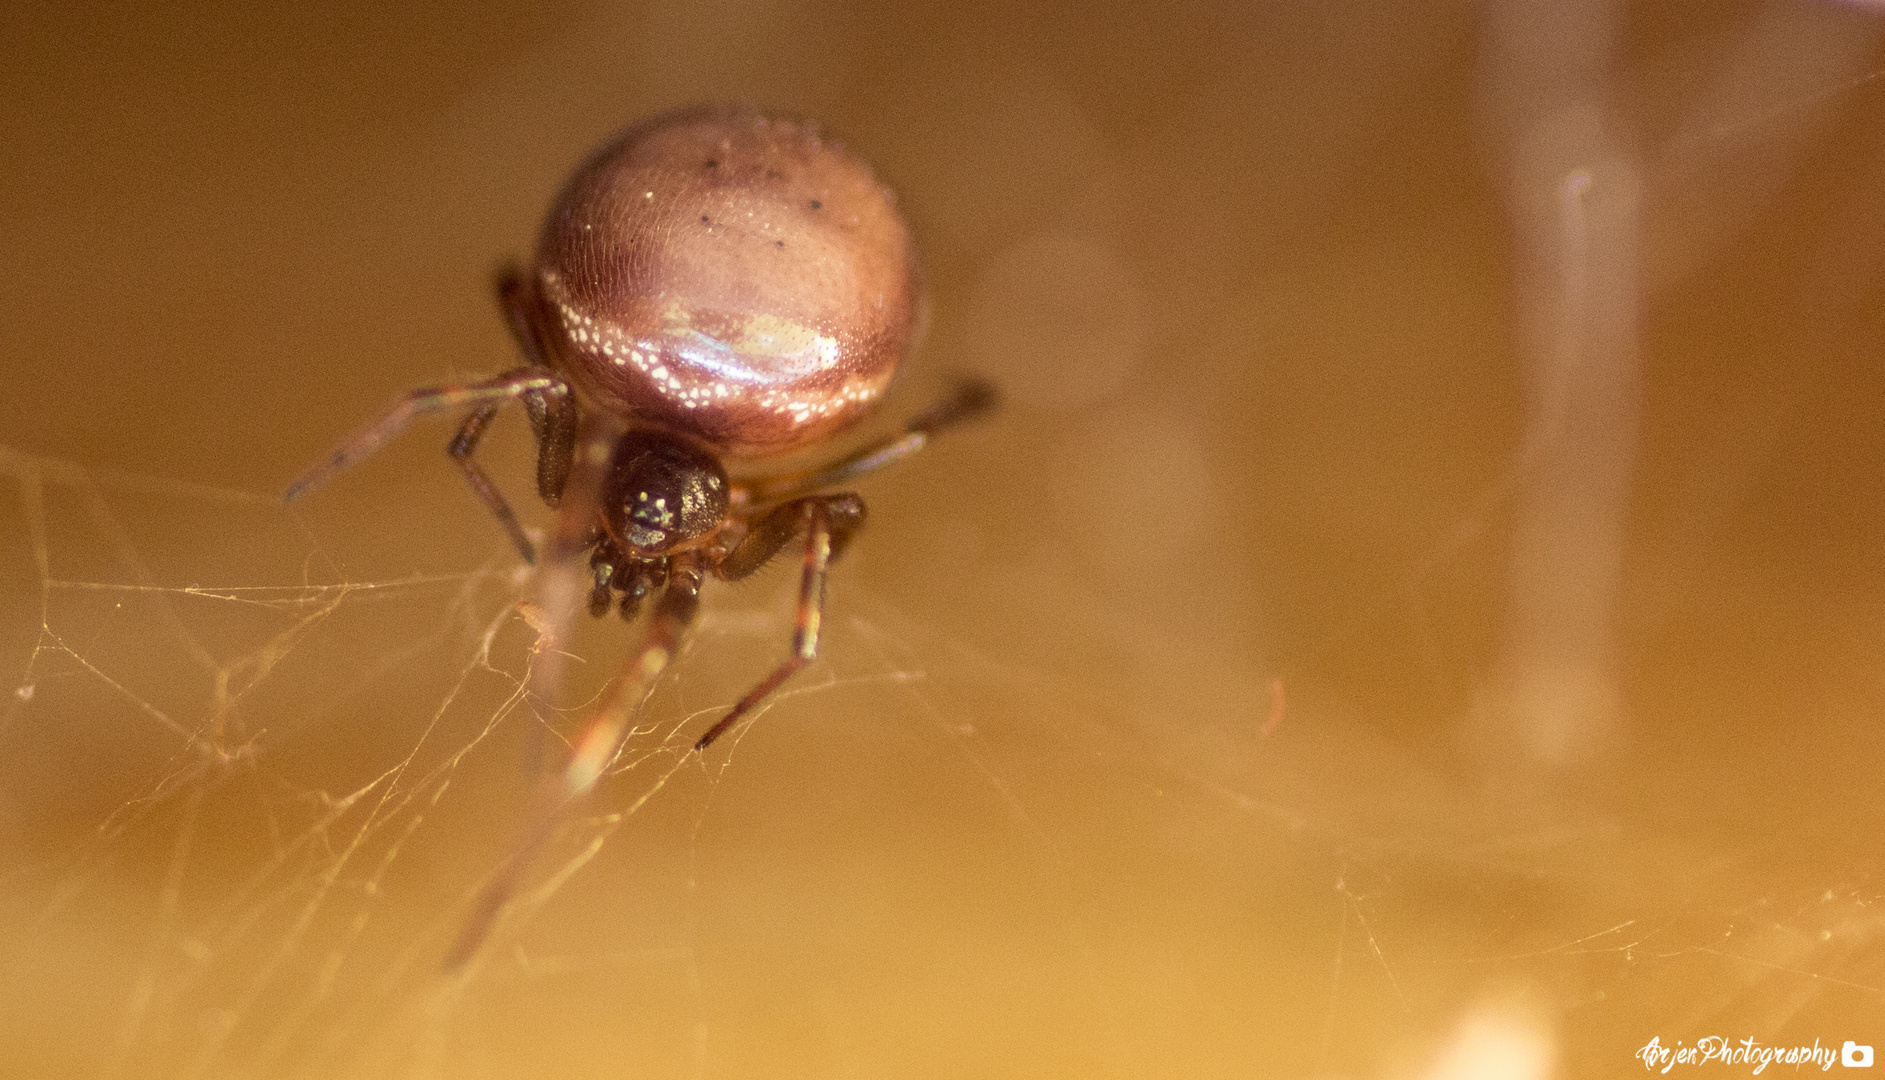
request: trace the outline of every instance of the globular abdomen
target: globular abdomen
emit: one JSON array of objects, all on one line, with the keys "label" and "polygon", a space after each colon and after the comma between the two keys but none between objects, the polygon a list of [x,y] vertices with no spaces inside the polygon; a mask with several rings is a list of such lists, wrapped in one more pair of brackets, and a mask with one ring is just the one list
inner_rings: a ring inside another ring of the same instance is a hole
[{"label": "globular abdomen", "polygon": [[667,113],[641,122],[598,151],[567,183],[544,226],[534,272],[548,337],[562,373],[597,407],[681,429],[729,455],[754,457],[783,453],[816,441],[858,420],[880,399],[915,335],[921,306],[919,270],[909,232],[891,196],[865,163],[805,123],[729,107]]}]

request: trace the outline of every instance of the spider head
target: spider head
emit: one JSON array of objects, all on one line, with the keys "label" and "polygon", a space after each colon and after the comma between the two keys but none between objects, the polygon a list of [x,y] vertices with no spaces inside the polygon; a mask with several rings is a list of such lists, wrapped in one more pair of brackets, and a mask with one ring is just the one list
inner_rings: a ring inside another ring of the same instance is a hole
[{"label": "spider head", "polygon": [[631,555],[658,556],[712,531],[724,521],[729,505],[729,480],[716,456],[672,434],[654,430],[631,430],[617,440],[602,503],[607,531]]}]

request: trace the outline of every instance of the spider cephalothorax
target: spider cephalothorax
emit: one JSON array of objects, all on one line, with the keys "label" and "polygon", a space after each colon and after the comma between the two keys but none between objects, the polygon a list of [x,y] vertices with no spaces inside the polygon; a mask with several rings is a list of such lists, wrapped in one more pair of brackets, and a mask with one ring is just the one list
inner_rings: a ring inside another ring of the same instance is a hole
[{"label": "spider cephalothorax", "polygon": [[725,519],[729,503],[729,482],[724,468],[713,455],[682,438],[659,430],[630,430],[617,441],[612,456],[611,472],[602,495],[604,526],[612,538],[636,555],[651,556],[666,554],[715,530]]},{"label": "spider cephalothorax", "polygon": [[[727,523],[732,484],[717,458],[687,438],[657,429],[633,429],[616,440],[601,497],[601,523],[590,558],[592,581],[589,609],[597,617],[607,612],[614,594],[620,594],[620,612],[624,619],[634,619],[644,599],[666,585],[672,554],[704,546],[716,539]],[[705,561],[717,563],[725,551],[713,551]]]}]

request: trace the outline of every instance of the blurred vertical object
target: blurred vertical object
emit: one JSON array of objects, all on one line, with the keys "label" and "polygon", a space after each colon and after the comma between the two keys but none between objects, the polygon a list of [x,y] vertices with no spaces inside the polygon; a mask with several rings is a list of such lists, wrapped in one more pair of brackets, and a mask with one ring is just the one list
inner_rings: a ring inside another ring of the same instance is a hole
[{"label": "blurred vertical object", "polygon": [[[1487,5],[1480,76],[1481,120],[1497,153],[1510,229],[1513,326],[1527,409],[1509,560],[1507,621],[1492,693],[1479,715],[1480,750],[1497,757],[1513,751],[1536,766],[1569,766],[1598,752],[1621,717],[1617,621],[1642,398],[1642,324],[1648,290],[1682,278],[1733,240],[1784,184],[1815,127],[1815,113],[1858,75],[1878,37],[1878,22],[1836,5],[1770,3],[1684,64],[1659,55],[1646,74],[1623,71],[1616,42],[1624,9],[1608,0],[1545,7],[1500,1]],[[1647,154],[1632,101],[1678,100],[1673,130]],[[1693,91],[1682,93],[1670,72],[1685,72]]]},{"label": "blurred vertical object", "polygon": [[1640,167],[1620,127],[1609,82],[1618,5],[1601,1],[1544,6],[1507,2],[1489,6],[1482,90],[1504,154],[1505,197],[1514,248],[1512,279],[1515,339],[1528,406],[1510,570],[1509,612],[1488,735],[1493,753],[1514,749],[1533,764],[1564,764],[1585,757],[1617,717],[1616,615],[1627,509],[1640,415]]}]

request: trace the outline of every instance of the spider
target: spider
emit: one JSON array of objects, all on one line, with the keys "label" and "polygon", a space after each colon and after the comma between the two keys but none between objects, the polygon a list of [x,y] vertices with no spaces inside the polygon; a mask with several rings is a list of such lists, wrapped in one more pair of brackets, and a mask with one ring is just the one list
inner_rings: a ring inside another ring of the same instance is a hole
[{"label": "spider", "polygon": [[469,409],[447,452],[528,564],[538,555],[512,508],[473,455],[502,405],[522,401],[538,441],[537,490],[557,514],[536,584],[546,640],[531,673],[536,698],[553,701],[560,681],[560,648],[586,592],[590,614],[650,612],[643,638],[582,728],[525,841],[485,891],[447,967],[457,967],[474,950],[559,810],[593,789],[693,618],[705,576],[739,582],[802,536],[803,556],[791,653],[693,743],[702,752],[817,656],[828,566],[849,545],[866,519],[863,500],[834,487],[920,450],[934,433],[991,408],[991,385],[971,378],[892,434],[821,466],[737,479],[726,461],[759,462],[816,446],[869,413],[920,330],[923,292],[911,237],[892,197],[865,163],[806,123],[729,106],[680,109],[637,122],[599,149],[568,179],[544,223],[533,264],[499,271],[496,297],[526,363],[488,380],[415,390],[291,484],[284,498],[294,500],[386,444],[422,413]]}]

